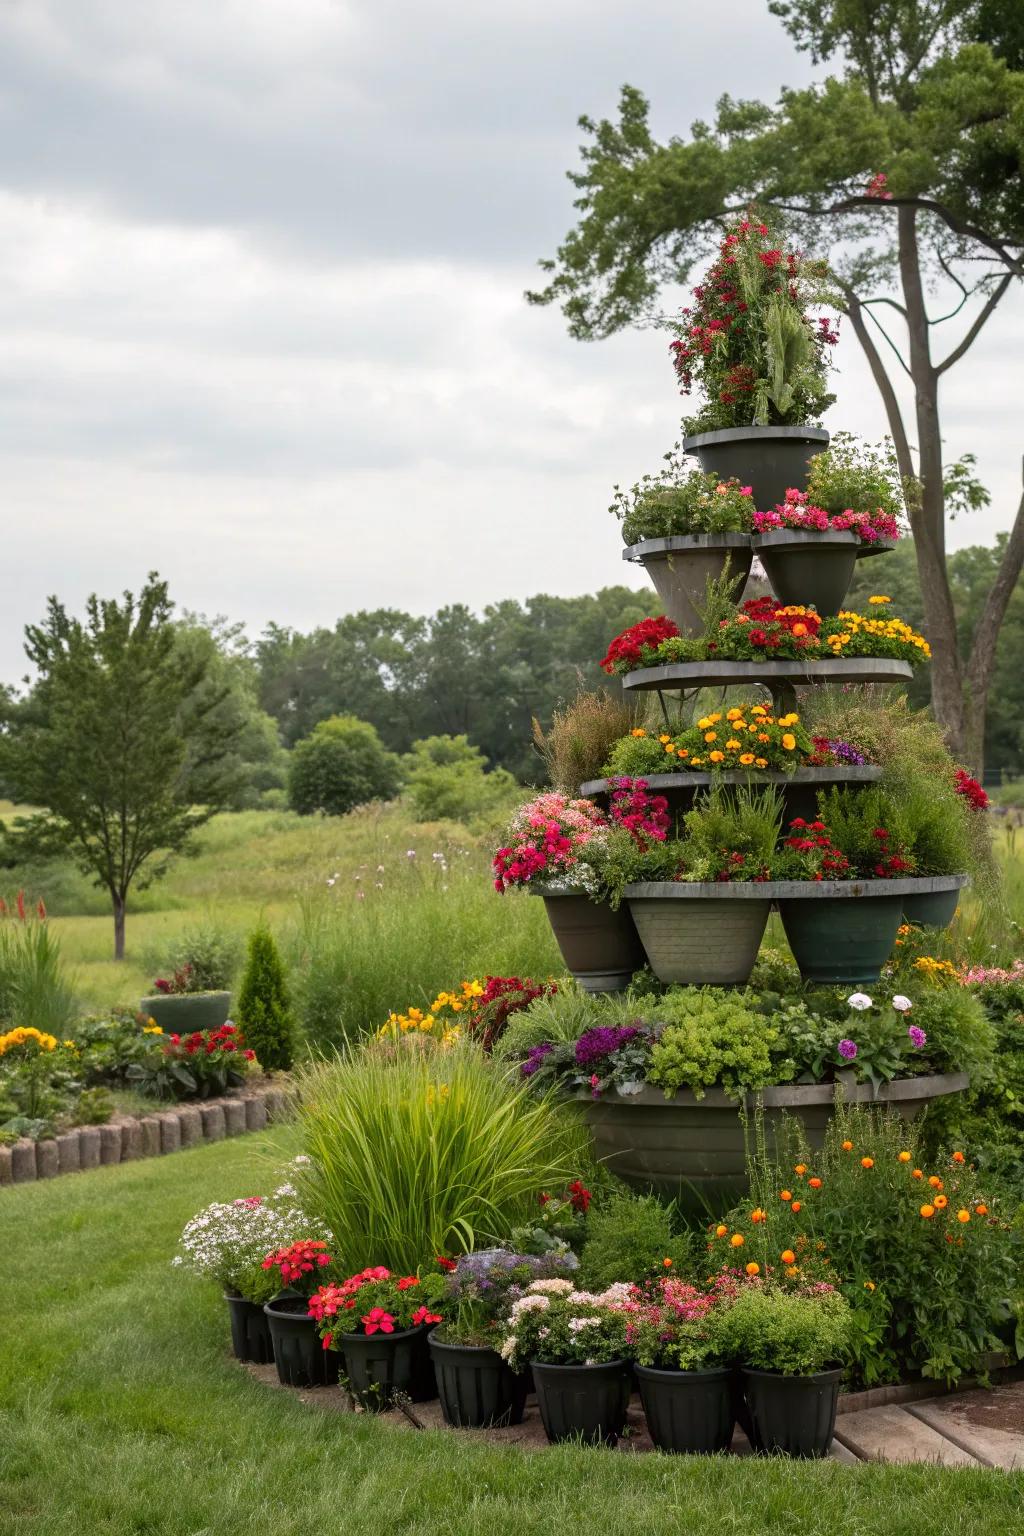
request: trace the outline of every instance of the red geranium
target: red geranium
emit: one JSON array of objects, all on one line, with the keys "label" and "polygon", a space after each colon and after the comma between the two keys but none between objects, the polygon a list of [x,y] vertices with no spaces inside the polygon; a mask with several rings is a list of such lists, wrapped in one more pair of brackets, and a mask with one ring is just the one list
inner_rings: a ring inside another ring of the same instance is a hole
[{"label": "red geranium", "polygon": [[666,617],[644,619],[625,630],[612,641],[604,658],[600,664],[603,670],[610,675],[635,669],[643,663],[643,653],[645,649],[653,651],[667,639],[679,637],[678,625]]},{"label": "red geranium", "polygon": [[276,1267],[280,1273],[282,1285],[294,1289],[303,1289],[308,1283],[306,1277],[315,1273],[317,1269],[329,1266],[332,1262],[325,1242],[317,1240],[300,1240],[267,1255],[262,1262],[262,1268],[266,1270]]}]

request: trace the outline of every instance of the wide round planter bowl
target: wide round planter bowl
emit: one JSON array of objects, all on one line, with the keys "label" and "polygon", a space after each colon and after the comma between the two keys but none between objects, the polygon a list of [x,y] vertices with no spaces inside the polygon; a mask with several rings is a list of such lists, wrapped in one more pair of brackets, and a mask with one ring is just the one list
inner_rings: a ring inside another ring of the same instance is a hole
[{"label": "wide round planter bowl", "polygon": [[949,926],[956,914],[963,886],[967,884],[967,877],[963,876],[948,877],[951,883],[948,889],[939,889],[905,896],[903,903],[904,920],[913,926],[943,929]]},{"label": "wide round planter bowl", "polygon": [[337,1353],[324,1349],[314,1320],[307,1312],[308,1303],[302,1298],[278,1298],[266,1304],[264,1310],[269,1326],[278,1377],[282,1385],[305,1388],[336,1385],[339,1375],[340,1359]]},{"label": "wide round planter bowl", "polygon": [[538,887],[534,893],[542,896],[555,938],[566,967],[585,991],[595,993],[623,990],[629,986],[633,976],[645,963],[644,951],[631,915],[624,903],[616,912],[606,903],[598,903],[581,894],[558,894]]},{"label": "wide round planter bowl", "polygon": [[761,894],[762,887],[752,882],[741,885],[670,882],[640,882],[626,886],[624,894],[651,967],[660,982],[694,985],[741,985],[750,978],[771,909],[771,897]]},{"label": "wide round planter bowl", "polygon": [[821,616],[835,615],[842,606],[854,575],[860,543],[859,535],[848,531],[821,532],[781,529],[754,536],[754,547],[779,602],[784,605],[813,606]]},{"label": "wide round planter bowl", "polygon": [[725,532],[714,534],[681,535],[645,541],[626,547],[622,558],[642,565],[661,599],[667,616],[674,621],[684,636],[699,636],[704,628],[701,610],[709,580],[719,581],[726,575],[734,582],[733,599],[739,603],[752,564],[753,554],[750,535],[737,532]]},{"label": "wide round planter bowl", "polygon": [[636,1189],[676,1201],[684,1212],[702,1217],[725,1210],[748,1193],[746,1126],[759,1107],[769,1156],[782,1153],[784,1116],[797,1119],[812,1150],[820,1149],[835,1111],[837,1093],[845,1103],[878,1104],[911,1121],[936,1099],[968,1087],[967,1074],[928,1075],[882,1083],[876,1095],[869,1083],[857,1084],[852,1073],[842,1073],[839,1081],[805,1085],[785,1084],[766,1088],[739,1101],[713,1086],[699,1099],[690,1089],[681,1089],[668,1097],[657,1085],[645,1084],[637,1094],[623,1095],[611,1090],[594,1100],[588,1089],[577,1093],[601,1165]]},{"label": "wide round planter bowl", "polygon": [[273,1344],[264,1307],[233,1293],[224,1293],[224,1299],[228,1306],[233,1354],[237,1360],[258,1364],[269,1364],[274,1360]]},{"label": "wide round planter bowl", "polygon": [[654,1444],[662,1451],[680,1454],[718,1454],[728,1449],[733,1435],[734,1420],[734,1371],[730,1368],[689,1371],[661,1369],[636,1365],[634,1369],[649,1431]]},{"label": "wide round planter bowl", "polygon": [[529,1385],[527,1377],[512,1370],[495,1350],[485,1347],[448,1344],[431,1335],[429,1343],[443,1416],[447,1425],[456,1428],[502,1427],[521,1424]]},{"label": "wide round planter bowl", "polygon": [[580,1439],[588,1445],[615,1445],[625,1426],[632,1386],[631,1370],[628,1362],[622,1361],[590,1365],[555,1365],[532,1361],[531,1365],[540,1414],[547,1439],[553,1443]]},{"label": "wide round planter bowl", "polygon": [[683,438],[683,452],[694,454],[705,472],[714,473],[721,479],[737,478],[741,484],[751,486],[754,505],[758,510],[768,510],[783,502],[787,489],[805,490],[810,459],[828,446],[829,434],[825,429],[803,426],[748,426],[705,432]]},{"label": "wide round planter bowl", "polygon": [[157,994],[141,999],[140,1009],[167,1033],[187,1033],[217,1029],[228,1020],[232,994],[226,990],[189,994]]},{"label": "wide round planter bowl", "polygon": [[750,1421],[750,1439],[754,1450],[763,1453],[777,1453],[800,1458],[821,1458],[827,1456],[832,1443],[842,1369],[823,1371],[810,1376],[788,1376],[773,1372],[742,1368],[743,1387]]},{"label": "wide round planter bowl", "polygon": [[365,1410],[373,1412],[389,1409],[398,1393],[416,1401],[425,1401],[437,1396],[428,1344],[431,1328],[420,1326],[387,1334],[379,1331],[373,1334],[340,1334],[335,1341],[344,1355],[345,1370],[351,1392]]}]

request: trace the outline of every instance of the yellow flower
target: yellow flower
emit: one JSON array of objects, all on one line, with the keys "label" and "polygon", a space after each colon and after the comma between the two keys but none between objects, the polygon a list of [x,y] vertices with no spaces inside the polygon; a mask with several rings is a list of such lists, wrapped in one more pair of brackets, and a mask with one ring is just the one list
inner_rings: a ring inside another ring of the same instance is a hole
[{"label": "yellow flower", "polygon": [[154,1024],[145,1026],[142,1030],[142,1033],[148,1035],[162,1035],[163,1031],[161,1027]]},{"label": "yellow flower", "polygon": [[742,718],[743,710],[737,707],[733,707],[726,712],[726,719],[730,722],[734,722]]},{"label": "yellow flower", "polygon": [[663,744],[670,742],[671,739],[669,735],[663,733],[658,737],[659,742]]},{"label": "yellow flower", "polygon": [[898,1153],[898,1160],[902,1163],[906,1163],[911,1161],[911,1153],[905,1150]]},{"label": "yellow flower", "polygon": [[794,750],[796,746],[796,740],[794,736],[787,732],[782,737],[782,745],[785,750],[790,751]]},{"label": "yellow flower", "polygon": [[755,765],[762,769],[767,767],[767,759],[762,757],[755,758]]},{"label": "yellow flower", "polygon": [[750,752],[745,752],[740,755],[739,762],[745,766],[749,766],[755,762],[754,754]]},{"label": "yellow flower", "polygon": [[741,744],[737,739],[728,739],[725,745],[727,750],[731,750],[735,751],[740,749]]},{"label": "yellow flower", "polygon": [[740,1233],[735,1233],[730,1239],[730,1243],[732,1247],[736,1248],[743,1247],[745,1240],[744,1238]]},{"label": "yellow flower", "polygon": [[868,600],[871,605],[884,605],[890,603],[892,599],[888,596],[882,595],[871,595]]},{"label": "yellow flower", "polygon": [[672,742],[670,741],[664,744],[664,752],[669,755],[675,755],[675,748]]},{"label": "yellow flower", "polygon": [[957,1219],[961,1224],[965,1224],[970,1221],[971,1217],[970,1212],[966,1209],[960,1209],[957,1213]]},{"label": "yellow flower", "polygon": [[713,750],[709,755],[710,761],[717,763],[724,761],[724,753],[719,750]]},{"label": "yellow flower", "polygon": [[713,742],[717,740],[717,732],[711,730],[704,732],[704,741],[707,743]]},{"label": "yellow flower", "polygon": [[635,738],[642,738],[646,736],[646,730],[641,727],[636,727],[631,730],[631,736]]}]

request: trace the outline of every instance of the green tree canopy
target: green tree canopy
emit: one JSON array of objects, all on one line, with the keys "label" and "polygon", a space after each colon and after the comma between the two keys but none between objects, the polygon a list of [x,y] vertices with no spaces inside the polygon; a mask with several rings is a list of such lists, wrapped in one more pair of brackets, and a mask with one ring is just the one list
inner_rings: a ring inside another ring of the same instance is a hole
[{"label": "green tree canopy", "polygon": [[374,726],[351,715],[331,717],[318,723],[308,737],[298,743],[292,752],[288,778],[289,801],[293,809],[302,814],[321,812],[331,815],[342,815],[359,805],[375,799],[390,799],[397,792],[401,779],[400,761],[385,749]]},{"label": "green tree canopy", "polygon": [[201,645],[182,645],[165,582],[153,573],[137,598],[127,591],[122,600],[89,597],[84,621],[71,617],[56,597],[50,598],[44,623],[26,628],[26,654],[39,675],[27,699],[9,708],[0,745],[0,775],[19,799],[42,810],[3,829],[6,844],[21,857],[66,853],[111,896],[117,960],[124,954],[126,904],[131,887],[143,888],[165,872],[172,855],[188,851],[193,832],[230,801],[238,788],[238,720],[225,710],[227,690],[212,672],[209,651]]}]

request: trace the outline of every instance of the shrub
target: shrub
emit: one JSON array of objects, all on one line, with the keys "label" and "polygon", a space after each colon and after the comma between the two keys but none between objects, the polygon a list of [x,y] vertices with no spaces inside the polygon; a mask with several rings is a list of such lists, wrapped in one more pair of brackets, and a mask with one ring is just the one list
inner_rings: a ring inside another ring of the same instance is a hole
[{"label": "shrub", "polygon": [[708,1086],[720,1086],[735,1096],[779,1080],[771,1054],[780,1037],[768,1019],[740,1000],[709,989],[677,989],[653,1008],[644,1010],[645,1016],[666,1024],[652,1050],[647,1076],[649,1082],[662,1086],[667,1098],[680,1088],[690,1088],[699,1099]]},{"label": "shrub", "polygon": [[687,1272],[692,1257],[690,1240],[685,1236],[678,1236],[673,1229],[673,1211],[653,1196],[640,1196],[626,1190],[616,1190],[602,1200],[595,1201],[588,1213],[586,1239],[580,1255],[580,1282],[589,1289],[600,1290],[620,1280],[638,1285],[671,1269]]},{"label": "shrub", "polygon": [[602,775],[603,767],[613,744],[637,726],[645,706],[642,700],[626,696],[614,696],[605,689],[592,692],[579,692],[573,702],[554,712],[550,728],[545,732],[537,719],[533,719],[533,735],[535,747],[545,762],[553,788],[571,798],[578,795],[581,784]]},{"label": "shrub", "polygon": [[782,798],[774,788],[758,791],[742,786],[728,793],[716,786],[699,798],[683,818],[683,836],[680,850],[684,868],[683,878],[692,881],[718,881],[749,880],[768,877],[782,823]]},{"label": "shrub", "polygon": [[541,1189],[565,1186],[582,1165],[584,1136],[572,1111],[535,1098],[490,1064],[477,1047],[469,1043],[445,1049],[414,1041],[347,1049],[337,1060],[308,1066],[302,1080],[301,1128],[311,1163],[299,1171],[298,1180],[304,1203],[333,1232],[338,1260],[349,1271],[377,1263],[402,1272],[414,1271],[426,1256],[463,1251],[505,1238],[532,1210]]},{"label": "shrub", "polygon": [[1013,1232],[984,1181],[959,1149],[928,1164],[917,1127],[872,1109],[839,1107],[828,1129],[822,1150],[811,1153],[799,1127],[791,1124],[770,1155],[759,1131],[749,1160],[750,1198],[715,1230],[711,1248],[731,1255],[735,1236],[768,1279],[778,1274],[791,1253],[797,1270],[826,1263],[853,1308],[851,1357],[854,1384],[869,1386],[917,1373],[950,1383],[978,1369],[986,1352],[1001,1346],[997,1331],[1011,1318],[1020,1289],[1021,1234]]},{"label": "shrub", "polygon": [[828,448],[811,458],[806,488],[809,501],[834,515],[848,511],[870,513],[880,509],[894,520],[900,520],[905,511],[901,480],[892,443],[888,438],[878,447],[867,446],[848,432],[838,432],[832,435]]},{"label": "shrub", "polygon": [[849,1304],[843,1296],[827,1286],[808,1296],[780,1289],[750,1286],[741,1289],[730,1306],[723,1309],[719,1317],[716,1344],[721,1354],[751,1368],[789,1375],[809,1375],[843,1364],[849,1351],[852,1329]]},{"label": "shrub", "polygon": [[268,928],[260,925],[249,937],[247,963],[234,1010],[235,1016],[260,1064],[267,1071],[286,1071],[293,1065],[295,1050],[295,1030],[283,965],[274,940]]},{"label": "shrub", "polygon": [[225,990],[229,988],[237,968],[240,954],[240,945],[236,935],[213,924],[205,924],[185,929],[167,955],[165,969],[179,971],[187,969],[190,982],[185,990],[192,992]]},{"label": "shrub", "polygon": [[413,742],[411,752],[403,759],[406,793],[416,821],[463,820],[500,809],[515,799],[519,792],[516,780],[507,770],[500,768],[488,773],[486,756],[463,735],[436,735]]},{"label": "shrub", "polygon": [[387,799],[396,795],[401,779],[400,759],[385,749],[374,726],[348,714],[320,721],[308,737],[297,743],[291,754],[288,777],[289,802],[292,809],[302,814],[321,812],[331,815],[342,815],[359,805],[375,799]]}]

